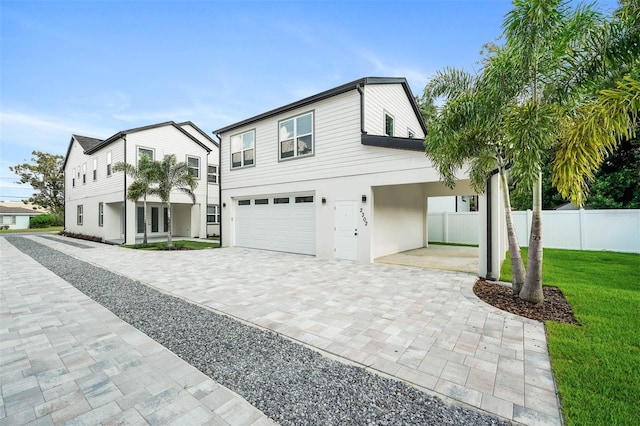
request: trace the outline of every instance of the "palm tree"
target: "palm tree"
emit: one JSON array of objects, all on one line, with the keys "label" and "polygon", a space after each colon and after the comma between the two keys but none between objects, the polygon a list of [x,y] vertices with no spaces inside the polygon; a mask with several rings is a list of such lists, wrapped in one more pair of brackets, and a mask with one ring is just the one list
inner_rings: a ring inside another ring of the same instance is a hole
[{"label": "palm tree", "polygon": [[148,242],[147,231],[147,196],[152,194],[152,185],[154,181],[152,163],[148,155],[143,154],[138,162],[138,167],[125,162],[116,163],[113,168],[114,172],[123,171],[135,180],[128,187],[126,196],[130,201],[137,202],[141,197],[143,200],[143,221],[144,225],[143,246],[147,246]]},{"label": "palm tree", "polygon": [[172,191],[176,190],[184,193],[190,196],[191,200],[195,204],[196,199],[194,191],[197,186],[197,181],[195,177],[191,172],[188,166],[185,162],[178,163],[175,155],[165,155],[161,162],[155,161],[152,166],[154,179],[158,186],[152,188],[151,193],[158,196],[166,206],[168,214],[168,226],[167,247],[173,247],[172,236],[172,227],[171,204],[170,197]]},{"label": "palm tree", "polygon": [[[437,73],[426,86],[422,102],[424,114],[431,114],[427,118],[431,125],[425,140],[426,155],[430,158],[439,172],[442,180],[449,187],[455,186],[455,171],[469,165],[469,173],[472,186],[479,194],[484,192],[486,182],[493,170],[497,170],[500,176],[512,269],[512,287],[515,295],[519,295],[525,279],[525,270],[521,255],[519,244],[513,223],[507,181],[507,167],[514,161],[513,152],[505,142],[503,127],[504,116],[511,101],[507,84],[511,79],[502,56],[506,53],[493,45],[487,45],[489,55],[485,61],[485,67],[479,75],[472,75],[462,70],[448,68]],[[445,104],[439,111],[433,109],[435,98],[444,98]],[[500,90],[495,90],[490,79],[494,79],[502,86]]]}]

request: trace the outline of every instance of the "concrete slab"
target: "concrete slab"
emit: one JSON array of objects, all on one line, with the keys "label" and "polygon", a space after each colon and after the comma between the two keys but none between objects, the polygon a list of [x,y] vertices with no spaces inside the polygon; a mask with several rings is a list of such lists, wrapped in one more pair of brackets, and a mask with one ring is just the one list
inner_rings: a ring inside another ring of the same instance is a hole
[{"label": "concrete slab", "polygon": [[438,245],[433,244],[428,247],[415,249],[402,252],[377,258],[374,261],[378,263],[407,266],[452,271],[465,272],[473,274],[478,274],[479,268],[479,249],[475,247]]}]

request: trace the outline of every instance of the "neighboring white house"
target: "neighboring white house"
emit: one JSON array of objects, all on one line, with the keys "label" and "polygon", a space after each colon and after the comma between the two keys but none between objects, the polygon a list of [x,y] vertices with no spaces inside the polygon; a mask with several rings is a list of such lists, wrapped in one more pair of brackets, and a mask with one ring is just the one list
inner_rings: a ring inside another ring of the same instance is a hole
[{"label": "neighboring white house", "polygon": [[221,160],[222,245],[249,247],[368,262],[378,257],[427,245],[427,197],[472,194],[468,179],[463,176],[452,191],[439,182],[439,175],[425,155],[423,141],[426,130],[419,108],[405,78],[366,77],[219,129],[215,133],[220,140]]},{"label": "neighboring white house", "polygon": [[[196,198],[195,205],[187,195],[176,191],[171,194],[172,210],[172,234],[176,236],[204,238],[208,235],[219,234],[219,169],[219,148],[217,143],[191,122],[177,123],[171,121],[119,132],[104,140],[72,134],[64,164],[65,184],[65,231],[100,237],[104,240],[131,244],[142,237],[144,230],[143,200],[135,203],[126,199],[126,192],[133,179],[122,172],[113,172],[113,166],[120,161],[136,165],[142,154],[148,154],[154,160],[162,160],[165,155],[174,154],[179,162],[186,162],[198,179],[198,186],[195,191]],[[149,237],[162,237],[167,235],[168,224],[166,208],[157,197],[149,197],[147,209],[147,229]]]},{"label": "neighboring white house", "polygon": [[20,203],[22,206],[17,205],[18,203],[0,203],[0,227],[8,227],[8,229],[28,229],[30,225],[30,217],[48,213],[41,209],[36,209],[24,207],[24,203]]}]

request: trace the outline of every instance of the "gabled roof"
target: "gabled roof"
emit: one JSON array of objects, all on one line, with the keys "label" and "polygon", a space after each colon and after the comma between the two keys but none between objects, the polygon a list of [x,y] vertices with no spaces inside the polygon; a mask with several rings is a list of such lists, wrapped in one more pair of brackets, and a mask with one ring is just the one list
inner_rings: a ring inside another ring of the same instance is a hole
[{"label": "gabled roof", "polygon": [[216,141],[209,137],[200,129],[191,122],[185,122],[177,125],[173,120],[161,123],[124,130],[117,133],[104,140],[78,135],[72,135],[65,157],[63,168],[65,168],[74,139],[83,149],[85,155],[90,155],[94,153],[129,134],[156,128],[168,126],[172,126],[203,148],[208,152],[212,150],[180,126],[188,124],[194,127],[200,133],[207,137],[208,140],[217,145]]},{"label": "gabled roof", "polygon": [[203,131],[192,122],[190,121],[186,121],[181,123],[178,123],[177,122],[178,126],[182,127],[186,125],[188,125],[192,127],[200,134],[214,144],[219,147],[219,142],[212,138]]},{"label": "gabled roof", "polygon": [[424,133],[426,134],[427,130],[419,108],[406,79],[401,77],[365,77],[342,85],[292,103],[255,116],[222,128],[212,132],[217,135],[273,116],[299,108],[356,89],[365,85],[374,84],[401,84],[414,111]]},{"label": "gabled roof", "polygon": [[45,213],[46,212],[20,207],[14,207],[4,206],[0,205],[0,214],[12,214],[33,215],[37,215]]}]

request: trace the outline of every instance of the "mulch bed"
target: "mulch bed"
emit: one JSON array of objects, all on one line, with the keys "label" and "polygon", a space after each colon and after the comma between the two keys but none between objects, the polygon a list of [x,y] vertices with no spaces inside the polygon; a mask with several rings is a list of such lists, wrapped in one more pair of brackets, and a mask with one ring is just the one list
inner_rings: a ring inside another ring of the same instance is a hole
[{"label": "mulch bed", "polygon": [[571,307],[560,290],[555,287],[543,287],[544,303],[536,305],[525,301],[513,295],[512,288],[503,285],[490,283],[482,279],[478,279],[475,284],[473,289],[475,294],[483,301],[502,310],[521,316],[540,321],[545,321],[549,320],[557,322],[579,325],[581,324],[575,318]]}]

